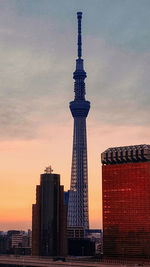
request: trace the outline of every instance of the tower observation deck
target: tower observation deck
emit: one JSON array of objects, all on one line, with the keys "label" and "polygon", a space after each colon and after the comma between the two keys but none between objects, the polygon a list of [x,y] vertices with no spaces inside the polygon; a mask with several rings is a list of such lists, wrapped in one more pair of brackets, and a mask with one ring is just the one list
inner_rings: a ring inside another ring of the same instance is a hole
[{"label": "tower observation deck", "polygon": [[73,75],[73,79],[75,80],[74,84],[74,88],[75,96],[74,100],[70,102],[70,108],[74,121],[73,147],[72,160],[71,177],[71,181],[69,199],[68,208],[67,227],[82,227],[85,229],[89,229],[88,201],[88,177],[87,154],[87,148],[86,125],[86,118],[88,114],[90,107],[90,102],[85,99],[85,83],[84,81],[86,77],[86,73],[84,70],[82,55],[82,49],[81,26],[82,12],[77,12],[78,26],[78,57],[76,61],[76,69]]}]

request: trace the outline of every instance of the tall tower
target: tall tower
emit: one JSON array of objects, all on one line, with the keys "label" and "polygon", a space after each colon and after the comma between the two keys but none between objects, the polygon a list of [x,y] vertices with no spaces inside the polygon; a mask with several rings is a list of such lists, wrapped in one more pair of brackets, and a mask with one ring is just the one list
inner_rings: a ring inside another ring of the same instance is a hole
[{"label": "tall tower", "polygon": [[73,79],[75,80],[74,87],[75,96],[74,101],[70,101],[70,108],[72,115],[74,119],[74,124],[73,147],[72,161],[71,178],[71,183],[69,197],[68,210],[67,227],[81,227],[85,229],[89,228],[88,203],[88,178],[87,155],[87,149],[86,126],[86,118],[88,114],[90,107],[90,102],[85,99],[85,83],[84,81],[86,77],[86,72],[84,71],[82,55],[82,47],[81,30],[81,26],[82,12],[77,12],[78,26],[78,57],[76,61],[76,69],[73,75]]}]

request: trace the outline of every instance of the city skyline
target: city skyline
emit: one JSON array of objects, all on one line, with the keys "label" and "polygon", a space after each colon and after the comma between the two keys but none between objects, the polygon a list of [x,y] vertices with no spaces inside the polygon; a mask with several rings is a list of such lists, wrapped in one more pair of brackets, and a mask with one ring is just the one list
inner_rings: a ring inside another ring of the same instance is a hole
[{"label": "city skyline", "polygon": [[101,228],[101,171],[100,154],[108,147],[137,144],[150,143],[149,106],[150,95],[149,84],[150,60],[150,2],[146,0],[141,1],[137,0],[130,1],[116,0],[91,0],[75,1],[71,0],[59,1],[46,1],[32,0],[28,1],[2,0],[0,4],[0,44],[1,66],[0,79],[1,83],[0,128],[0,157],[2,164],[0,174],[0,224],[2,230],[31,228],[31,204],[35,202],[35,185],[38,184],[39,176],[47,165],[51,164],[54,172],[61,175],[61,184],[65,184],[65,190],[69,189],[72,148],[72,118],[69,111],[68,103],[73,97],[73,86],[72,73],[75,67],[74,58],[76,51],[76,11],[82,11],[84,16],[83,27],[84,34],[83,47],[83,56],[86,60],[84,65],[88,75],[86,86],[92,106],[88,119],[88,154],[89,176],[89,202],[90,228]]}]

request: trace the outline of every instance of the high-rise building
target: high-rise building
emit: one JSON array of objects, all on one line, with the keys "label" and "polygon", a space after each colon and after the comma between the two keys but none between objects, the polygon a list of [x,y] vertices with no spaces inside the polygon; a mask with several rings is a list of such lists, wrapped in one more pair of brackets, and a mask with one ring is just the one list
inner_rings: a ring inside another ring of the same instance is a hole
[{"label": "high-rise building", "polygon": [[150,257],[150,145],[136,145],[134,146],[116,147],[110,148],[103,152],[101,156],[102,164],[102,181],[103,203],[103,251],[105,257],[120,257],[124,258],[137,257]]},{"label": "high-rise building", "polygon": [[90,102],[85,99],[85,83],[84,81],[86,77],[86,72],[84,71],[82,55],[81,25],[82,12],[77,12],[78,26],[78,57],[76,61],[76,69],[73,75],[74,81],[75,79],[74,88],[75,96],[74,100],[70,102],[70,108],[74,121],[73,147],[72,161],[71,178],[71,184],[70,188],[68,208],[67,227],[77,228],[81,226],[84,230],[89,228],[88,203],[88,178],[87,155],[87,149],[86,126],[86,118],[88,114],[90,107]]},{"label": "high-rise building", "polygon": [[64,204],[64,187],[60,185],[60,175],[52,173],[51,166],[45,169],[46,173],[41,174],[40,184],[36,188],[36,204],[33,205],[32,218],[32,255],[51,256],[63,256],[67,254],[67,241],[66,237],[67,217],[66,207]]}]

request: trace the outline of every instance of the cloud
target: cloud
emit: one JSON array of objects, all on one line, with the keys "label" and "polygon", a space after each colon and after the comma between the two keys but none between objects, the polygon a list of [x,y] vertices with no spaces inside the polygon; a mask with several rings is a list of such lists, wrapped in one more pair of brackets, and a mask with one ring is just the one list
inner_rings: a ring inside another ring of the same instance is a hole
[{"label": "cloud", "polygon": [[88,83],[87,94],[91,101],[94,108],[92,118],[102,123],[106,123],[115,125],[141,125],[145,126],[149,124],[150,100],[150,89],[149,91],[150,78],[149,74],[150,70],[150,54],[146,53],[129,52],[117,49],[108,45],[103,39],[94,39],[89,36],[86,40],[87,45],[86,48],[86,58],[88,57],[87,63],[88,75]]},{"label": "cloud", "polygon": [[[72,73],[75,68],[76,46],[76,27],[73,29],[76,23],[66,26],[65,30],[60,26],[61,21],[48,16],[33,16],[30,13],[21,15],[21,7],[19,10],[14,2],[6,1],[1,1],[0,16],[0,56],[1,60],[0,69],[0,139],[30,139],[37,138],[41,128],[46,123],[55,126],[56,121],[59,123],[67,124],[71,117],[68,107],[70,101],[74,99]],[[87,99],[91,101],[91,110],[89,114],[89,119],[94,121],[98,124],[105,123],[111,125],[141,125],[145,126],[149,124],[150,100],[150,92],[149,88],[150,80],[149,76],[150,70],[150,54],[147,52],[130,51],[118,48],[103,38],[95,38],[92,34],[87,35],[83,34],[83,51],[85,62],[85,68],[88,76],[86,83]]]},{"label": "cloud", "polygon": [[[13,5],[9,7],[8,0],[0,11],[0,13],[7,12],[7,16],[1,16],[0,35],[1,33],[0,52],[1,61],[0,68],[0,139],[15,138],[35,138],[38,130],[45,120],[52,121],[64,112],[62,104],[67,95],[66,91],[69,87],[69,83],[72,77],[69,78],[68,71],[70,64],[70,57],[62,56],[61,57],[62,49],[61,45],[65,46],[67,36],[64,37],[63,33],[59,34],[59,30],[55,31],[55,27],[49,18],[49,21],[35,18],[21,17],[18,15]],[[66,45],[66,51],[69,56],[70,44]],[[68,101],[65,106],[68,110]],[[70,98],[72,93],[70,89]]]}]

